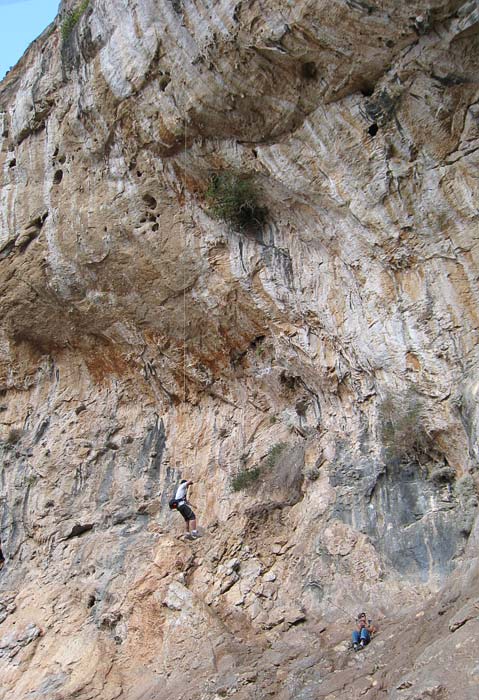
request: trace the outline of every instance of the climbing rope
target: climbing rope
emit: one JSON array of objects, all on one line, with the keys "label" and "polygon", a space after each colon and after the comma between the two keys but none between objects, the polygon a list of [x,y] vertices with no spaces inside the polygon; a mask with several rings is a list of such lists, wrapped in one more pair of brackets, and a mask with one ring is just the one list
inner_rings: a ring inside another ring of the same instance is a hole
[{"label": "climbing rope", "polygon": [[183,272],[183,403],[186,403],[186,330],[187,326],[186,309],[186,254],[187,244],[186,221],[187,210],[186,193],[186,164],[187,142],[187,117],[185,113],[184,126],[184,146],[183,183],[183,215],[182,219],[183,233],[183,253],[184,257]]}]

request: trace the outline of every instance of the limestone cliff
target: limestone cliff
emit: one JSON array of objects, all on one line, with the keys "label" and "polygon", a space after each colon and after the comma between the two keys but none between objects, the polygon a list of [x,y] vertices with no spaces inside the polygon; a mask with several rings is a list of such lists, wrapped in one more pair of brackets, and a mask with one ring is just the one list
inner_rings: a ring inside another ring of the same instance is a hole
[{"label": "limestone cliff", "polygon": [[[315,699],[473,700],[478,689],[479,587],[477,492],[479,458],[478,297],[479,2],[475,0],[89,0],[63,0],[57,19],[33,44],[0,85],[0,424],[1,542],[6,561],[0,575],[0,699],[121,700]],[[181,542],[182,520],[166,504],[181,477],[194,479],[192,498],[204,537],[194,542]],[[352,655],[347,647],[354,616],[363,607],[375,620],[380,631],[366,651]],[[246,184],[255,207],[233,198],[237,219],[222,216],[217,185],[222,182]]]}]

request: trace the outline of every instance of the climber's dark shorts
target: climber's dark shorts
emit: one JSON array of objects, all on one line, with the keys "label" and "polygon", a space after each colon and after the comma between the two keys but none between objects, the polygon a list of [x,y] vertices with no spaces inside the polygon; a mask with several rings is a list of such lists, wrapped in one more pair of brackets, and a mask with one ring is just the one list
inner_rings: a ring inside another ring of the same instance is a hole
[{"label": "climber's dark shorts", "polygon": [[185,521],[191,521],[196,519],[196,518],[195,514],[191,508],[191,507],[186,504],[182,504],[184,505],[179,506],[178,510],[183,517]]}]

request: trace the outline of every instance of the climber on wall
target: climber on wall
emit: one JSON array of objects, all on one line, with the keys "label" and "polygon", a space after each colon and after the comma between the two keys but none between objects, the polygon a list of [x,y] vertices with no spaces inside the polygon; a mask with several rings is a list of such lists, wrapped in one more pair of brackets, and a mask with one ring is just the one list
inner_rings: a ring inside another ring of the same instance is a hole
[{"label": "climber on wall", "polygon": [[196,516],[187,499],[187,493],[188,487],[192,485],[194,481],[182,479],[177,489],[173,500],[176,501],[176,508],[180,513],[184,519],[186,528],[186,538],[191,539],[197,538],[201,536],[197,529],[197,525]]},{"label": "climber on wall", "polygon": [[352,632],[352,642],[353,648],[356,652],[362,649],[370,642],[371,636],[376,630],[372,624],[371,620],[368,620],[365,612],[361,612],[357,618],[357,629]]}]

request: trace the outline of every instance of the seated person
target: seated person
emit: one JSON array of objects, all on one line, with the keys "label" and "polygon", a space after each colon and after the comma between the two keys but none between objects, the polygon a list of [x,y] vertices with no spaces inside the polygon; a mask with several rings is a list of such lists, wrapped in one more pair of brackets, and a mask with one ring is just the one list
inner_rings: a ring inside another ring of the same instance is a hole
[{"label": "seated person", "polygon": [[365,611],[357,616],[357,629],[352,632],[352,639],[353,649],[356,651],[362,649],[370,642],[371,636],[375,631],[375,629],[370,620],[367,620]]}]

